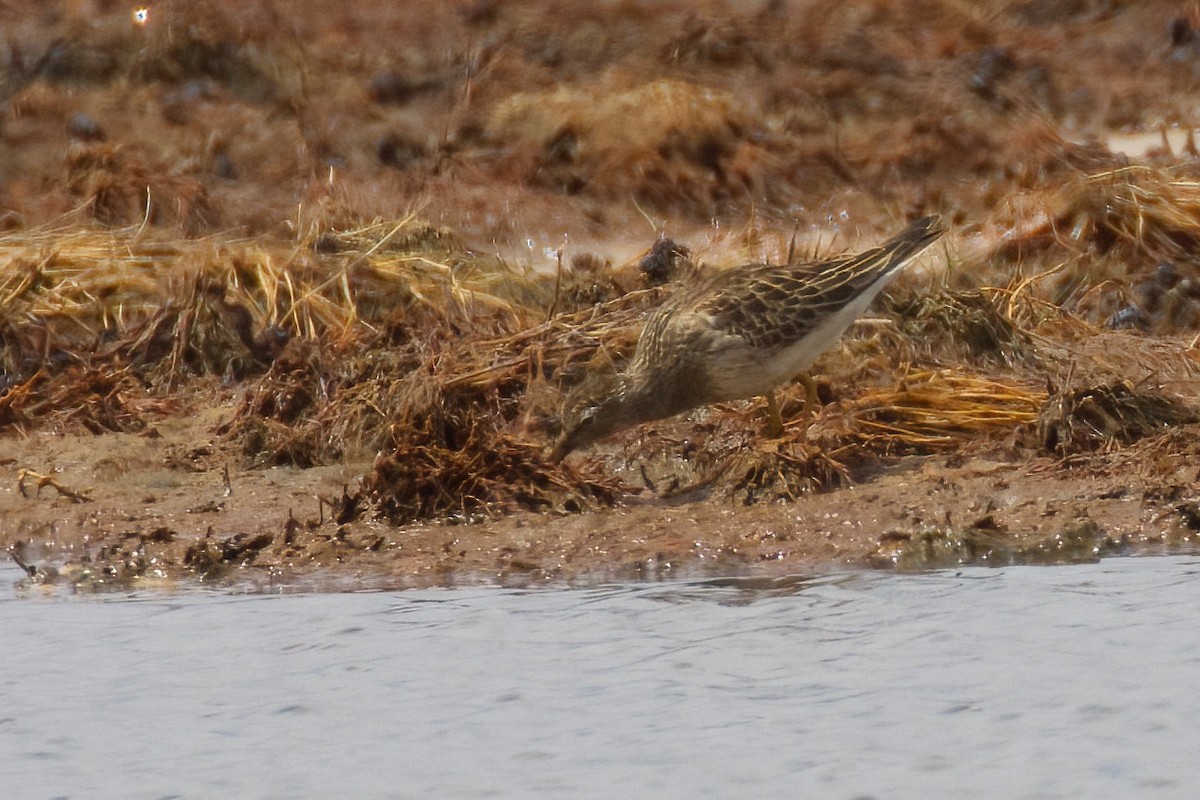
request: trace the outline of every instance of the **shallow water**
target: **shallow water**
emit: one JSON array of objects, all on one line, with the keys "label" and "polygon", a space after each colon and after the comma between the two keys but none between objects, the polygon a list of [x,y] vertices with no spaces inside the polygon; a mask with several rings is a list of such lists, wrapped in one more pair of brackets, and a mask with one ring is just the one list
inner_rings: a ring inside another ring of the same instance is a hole
[{"label": "shallow water", "polygon": [[485,588],[266,597],[189,594],[55,599],[11,588],[21,572],[0,565],[0,710],[1,794],[12,798],[317,797],[693,797],[956,798],[1192,797],[1200,780],[1197,680],[1200,676],[1200,557],[1118,558],[1083,566],[976,569],[915,575],[860,573],[778,581],[727,580],[536,590]]}]

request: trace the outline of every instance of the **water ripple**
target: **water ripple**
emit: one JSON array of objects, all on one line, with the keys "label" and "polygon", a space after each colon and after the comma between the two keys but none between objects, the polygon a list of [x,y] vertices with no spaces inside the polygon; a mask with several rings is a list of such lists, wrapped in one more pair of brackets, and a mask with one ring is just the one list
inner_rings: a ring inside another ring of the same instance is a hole
[{"label": "water ripple", "polygon": [[[6,754],[6,796],[561,797],[898,796],[970,797],[991,786],[1006,797],[1187,796],[1199,781],[1191,685],[1200,674],[1200,637],[1193,619],[1199,558],[1110,559],[1093,565],[959,570],[913,575],[879,573],[720,579],[546,590],[490,588],[267,597],[196,594],[0,603],[6,647],[0,650],[0,747]],[[0,582],[20,575],[0,568]]]}]

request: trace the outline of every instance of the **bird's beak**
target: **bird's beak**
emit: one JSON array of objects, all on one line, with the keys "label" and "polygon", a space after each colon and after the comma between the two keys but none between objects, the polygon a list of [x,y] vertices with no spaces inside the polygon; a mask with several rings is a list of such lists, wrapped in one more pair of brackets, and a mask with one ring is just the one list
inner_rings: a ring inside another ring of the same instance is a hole
[{"label": "bird's beak", "polygon": [[565,436],[558,439],[547,457],[549,463],[557,465],[574,449]]}]

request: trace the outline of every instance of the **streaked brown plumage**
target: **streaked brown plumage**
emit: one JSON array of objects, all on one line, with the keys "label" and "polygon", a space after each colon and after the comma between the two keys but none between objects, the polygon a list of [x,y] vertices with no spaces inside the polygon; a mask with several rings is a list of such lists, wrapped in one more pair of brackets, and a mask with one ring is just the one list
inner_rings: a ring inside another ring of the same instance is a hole
[{"label": "streaked brown plumage", "polygon": [[[819,355],[833,345],[901,267],[939,237],[943,230],[938,216],[917,219],[887,243],[858,255],[824,262],[795,265],[756,265],[725,271],[673,296],[646,321],[629,367],[606,382],[598,392],[589,390],[569,400],[564,429],[550,456],[553,461],[616,431],[647,421],[668,417],[706,404],[766,395],[774,434],[782,426],[772,391],[783,383],[802,375]],[[815,401],[815,385],[803,374],[810,402]]]}]

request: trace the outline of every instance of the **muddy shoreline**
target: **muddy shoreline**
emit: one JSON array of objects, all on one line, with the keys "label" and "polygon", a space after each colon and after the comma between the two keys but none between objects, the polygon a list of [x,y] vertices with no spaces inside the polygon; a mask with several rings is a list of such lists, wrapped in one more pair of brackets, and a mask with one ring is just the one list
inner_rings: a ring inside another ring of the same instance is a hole
[{"label": "muddy shoreline", "polygon": [[[439,585],[467,581],[543,584],[695,574],[785,574],[846,567],[921,569],[971,564],[1057,563],[1192,549],[1200,522],[1200,166],[1194,141],[1200,92],[1200,20],[1174,3],[700,3],[545,4],[519,1],[389,5],[353,0],[335,14],[314,0],[288,4],[164,1],[147,5],[87,0],[7,9],[0,107],[0,545],[37,584],[83,591],[200,584],[247,588]],[[767,438],[760,401],[716,405],[629,431],[557,465],[546,458],[570,390],[627,362],[646,313],[715,269],[838,256],[876,244],[927,213],[945,218],[949,233],[907,269],[814,368],[823,407],[804,418],[799,386],[783,391],[784,434]]]},{"label": "muddy shoreline", "polygon": [[[1195,550],[1200,532],[1200,512],[1192,495],[1200,427],[1192,426],[1116,453],[1096,454],[1068,465],[1052,457],[1009,459],[998,453],[909,456],[879,471],[871,480],[791,501],[753,505],[693,497],[661,500],[644,490],[613,509],[582,514],[513,514],[474,524],[426,523],[397,526],[371,518],[339,523],[330,518],[337,496],[361,483],[367,463],[315,468],[243,469],[210,433],[228,409],[214,409],[189,420],[166,419],[149,434],[68,435],[41,433],[11,443],[0,471],[0,509],[6,546],[30,572],[30,583],[82,591],[209,586],[265,591],[302,588],[392,588],[486,582],[533,586],[722,575],[778,576],[854,568],[921,569],[976,565],[1080,563],[1107,556],[1160,554]],[[54,478],[38,490],[32,468]]]}]

